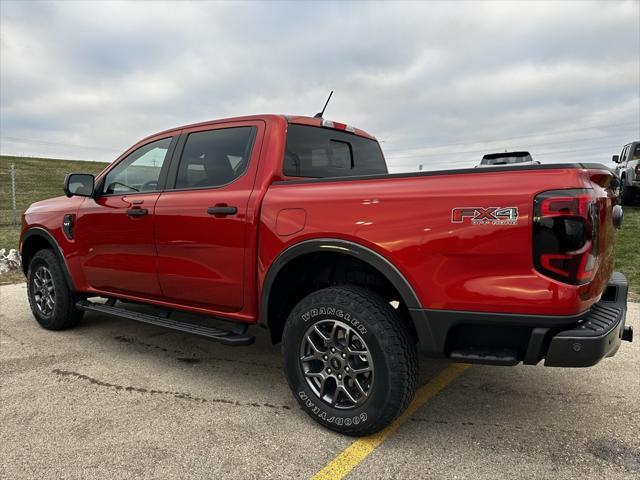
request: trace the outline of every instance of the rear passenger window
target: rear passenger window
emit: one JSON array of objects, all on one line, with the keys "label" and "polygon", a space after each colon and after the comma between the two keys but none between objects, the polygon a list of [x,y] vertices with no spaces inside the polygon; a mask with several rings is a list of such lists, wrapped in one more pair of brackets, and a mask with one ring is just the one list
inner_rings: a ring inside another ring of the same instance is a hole
[{"label": "rear passenger window", "polygon": [[288,128],[283,173],[288,176],[318,178],[363,175],[384,174],[388,173],[385,161],[377,141],[345,132],[324,128],[302,125],[290,124]]},{"label": "rear passenger window", "polygon": [[207,188],[221,186],[232,182],[244,173],[248,164],[256,128],[248,126],[212,130],[192,133],[188,135],[179,164],[175,187],[176,189],[191,188]]}]

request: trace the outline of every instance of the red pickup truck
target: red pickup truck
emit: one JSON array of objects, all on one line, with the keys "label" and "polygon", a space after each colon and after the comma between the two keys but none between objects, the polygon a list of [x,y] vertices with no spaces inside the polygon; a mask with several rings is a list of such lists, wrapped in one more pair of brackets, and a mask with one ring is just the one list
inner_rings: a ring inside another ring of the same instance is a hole
[{"label": "red pickup truck", "polygon": [[32,313],[44,328],[56,330],[74,326],[87,310],[199,335],[231,345],[249,345],[255,339],[246,330],[256,324],[269,329],[273,343],[282,342],[285,375],[301,407],[319,424],[349,435],[364,435],[383,429],[407,407],[417,386],[418,352],[459,362],[499,365],[536,364],[570,367],[590,366],[615,353],[622,340],[632,340],[632,327],[625,326],[627,280],[613,269],[614,232],[622,223],[622,210],[615,195],[615,175],[603,165],[579,164],[509,166],[389,175],[379,143],[368,133],[341,123],[301,116],[259,115],[187,125],[150,136],[130,148],[99,175],[69,174],[64,185],[65,196],[35,203],[24,214],[20,247]]}]

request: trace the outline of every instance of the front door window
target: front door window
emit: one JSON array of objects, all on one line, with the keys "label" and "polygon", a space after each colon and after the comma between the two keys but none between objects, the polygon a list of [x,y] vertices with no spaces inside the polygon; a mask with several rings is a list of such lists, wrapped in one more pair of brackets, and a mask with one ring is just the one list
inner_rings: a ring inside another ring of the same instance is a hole
[{"label": "front door window", "polygon": [[102,194],[129,194],[141,192],[150,192],[158,190],[158,185],[162,167],[166,159],[172,138],[166,138],[145,145],[132,152],[108,173],[105,180]]}]

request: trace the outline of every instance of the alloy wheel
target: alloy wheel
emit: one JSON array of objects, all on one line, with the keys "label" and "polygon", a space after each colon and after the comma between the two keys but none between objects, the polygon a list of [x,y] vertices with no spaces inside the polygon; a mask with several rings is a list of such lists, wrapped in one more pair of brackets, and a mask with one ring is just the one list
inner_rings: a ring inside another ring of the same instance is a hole
[{"label": "alloy wheel", "polygon": [[55,304],[55,291],[53,281],[50,270],[46,266],[42,265],[37,268],[37,269],[34,275],[32,285],[34,301],[39,312],[45,316],[50,316],[54,310]]},{"label": "alloy wheel", "polygon": [[300,359],[302,370],[308,385],[321,400],[333,407],[339,409],[350,409],[360,405],[366,401],[372,389],[374,377],[374,368],[370,351],[361,336],[351,326],[338,320],[326,319],[316,323],[307,330],[302,341],[300,353]]}]

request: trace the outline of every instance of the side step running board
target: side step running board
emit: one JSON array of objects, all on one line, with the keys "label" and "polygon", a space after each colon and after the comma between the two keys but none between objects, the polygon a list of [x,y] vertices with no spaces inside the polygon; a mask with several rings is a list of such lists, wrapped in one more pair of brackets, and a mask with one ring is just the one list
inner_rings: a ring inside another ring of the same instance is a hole
[{"label": "side step running board", "polygon": [[479,347],[466,347],[460,349],[452,350],[449,355],[450,359],[458,362],[467,363],[476,363],[492,365],[498,365],[511,366],[515,365],[519,362],[516,351],[511,349]]},{"label": "side step running board", "polygon": [[80,301],[76,303],[76,307],[81,310],[94,312],[119,318],[131,320],[174,330],[192,334],[222,343],[231,346],[244,346],[252,344],[256,340],[254,336],[249,335],[242,333],[236,333],[231,331],[178,321],[164,317],[137,312],[132,311],[106,304],[100,304],[87,301]]}]

